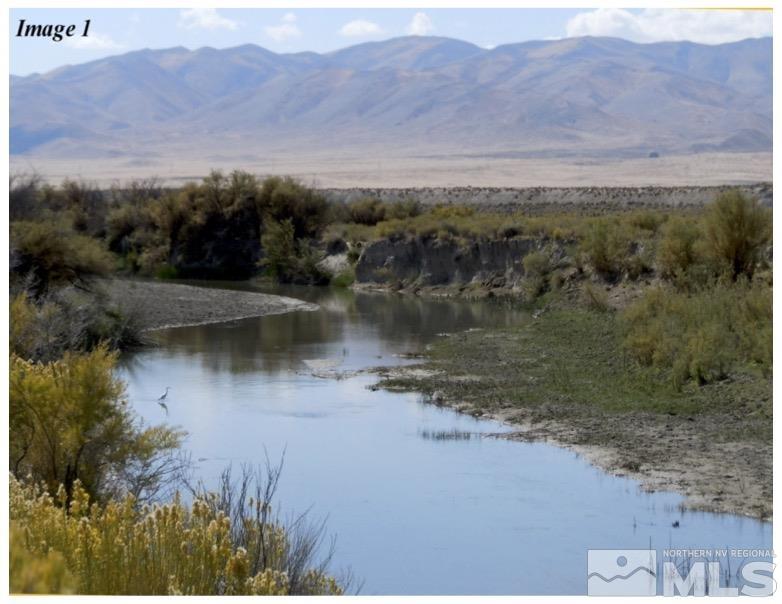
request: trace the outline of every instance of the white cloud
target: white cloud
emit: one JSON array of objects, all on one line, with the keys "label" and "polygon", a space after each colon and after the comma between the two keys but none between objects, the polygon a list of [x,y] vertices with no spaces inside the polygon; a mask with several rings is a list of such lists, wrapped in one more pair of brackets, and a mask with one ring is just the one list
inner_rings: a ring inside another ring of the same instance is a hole
[{"label": "white cloud", "polygon": [[279,25],[267,26],[264,28],[265,34],[276,42],[281,43],[291,39],[301,37],[302,33],[296,24],[297,18],[295,14],[289,12],[282,17]]},{"label": "white cloud", "polygon": [[213,8],[193,8],[180,11],[178,25],[186,29],[207,29],[211,30],[218,29],[225,29],[234,30],[238,28],[238,23],[219,14],[217,10]]},{"label": "white cloud", "polygon": [[619,37],[638,42],[647,42],[685,40],[708,44],[719,44],[753,37],[770,36],[772,32],[772,13],[768,11],[713,10],[658,9],[647,9],[637,12],[614,8],[603,8],[580,13],[569,20],[566,26],[567,37],[590,35]]},{"label": "white cloud", "polygon": [[71,38],[65,38],[65,44],[70,47],[82,50],[96,50],[119,49],[123,47],[108,35],[90,33],[87,37],[79,36]]},{"label": "white cloud", "polygon": [[344,24],[339,31],[339,34],[346,37],[369,37],[379,35],[383,33],[381,27],[376,23],[361,19],[357,19]]},{"label": "white cloud", "polygon": [[425,35],[431,32],[434,28],[431,20],[425,12],[418,12],[413,17],[407,28],[407,33],[410,35]]}]

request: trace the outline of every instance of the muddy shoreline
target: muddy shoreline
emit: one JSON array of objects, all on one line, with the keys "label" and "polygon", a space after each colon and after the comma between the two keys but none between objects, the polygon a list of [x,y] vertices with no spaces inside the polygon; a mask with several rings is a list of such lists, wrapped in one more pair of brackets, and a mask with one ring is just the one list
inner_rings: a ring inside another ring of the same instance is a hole
[{"label": "muddy shoreline", "polygon": [[[380,379],[370,388],[421,394],[427,402],[480,418],[496,420],[512,428],[511,432],[491,436],[530,442],[539,441],[570,449],[609,474],[633,478],[647,491],[674,491],[684,496],[683,509],[734,514],[770,520],[773,513],[772,447],[771,420],[761,409],[771,408],[771,380],[740,372],[721,383],[682,392],[668,391],[642,374],[627,373],[620,351],[612,347],[613,338],[608,334],[609,317],[565,310],[531,314],[530,320],[514,327],[447,334],[420,351],[412,351],[409,358],[421,358],[416,364],[397,367],[376,367],[370,371]],[[651,387],[655,393],[652,399],[645,394]]]},{"label": "muddy shoreline", "polygon": [[[682,508],[687,510],[735,514],[772,521],[771,482],[763,479],[771,476],[771,446],[749,441],[715,444],[710,442],[711,430],[696,426],[689,417],[682,421],[670,418],[664,420],[651,414],[633,414],[617,416],[598,414],[587,417],[542,417],[537,411],[515,408],[485,411],[466,401],[442,396],[442,392],[427,393],[427,380],[434,375],[424,364],[398,367],[378,367],[369,372],[381,378],[371,389],[421,393],[433,404],[482,419],[490,419],[512,428],[512,432],[504,432],[485,436],[527,442],[542,442],[574,451],[593,465],[614,476],[627,477],[639,482],[642,489],[649,492],[672,491],[684,496]],[[420,384],[419,388],[385,384],[389,380],[411,380]],[[471,376],[448,376],[453,380],[470,380]],[[605,440],[611,444],[599,444],[594,440]]]},{"label": "muddy shoreline", "polygon": [[217,323],[296,311],[313,311],[318,309],[317,305],[286,297],[261,293],[208,288],[181,284],[116,279],[103,283],[104,290],[111,299],[138,321],[142,330],[147,332],[161,329]]}]

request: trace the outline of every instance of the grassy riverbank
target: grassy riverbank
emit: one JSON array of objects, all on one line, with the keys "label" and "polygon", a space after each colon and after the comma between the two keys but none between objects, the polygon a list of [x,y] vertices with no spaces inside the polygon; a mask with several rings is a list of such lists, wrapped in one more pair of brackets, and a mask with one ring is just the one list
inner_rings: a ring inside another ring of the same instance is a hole
[{"label": "grassy riverbank", "polygon": [[669,372],[641,366],[628,355],[624,342],[623,313],[590,309],[561,298],[520,326],[498,330],[465,332],[444,337],[427,350],[425,362],[411,371],[405,368],[385,371],[380,387],[424,393],[436,404],[446,405],[470,414],[493,417],[519,426],[510,437],[525,440],[551,440],[576,449],[610,472],[632,476],[652,490],[673,489],[686,494],[689,507],[767,517],[771,514],[772,381],[753,364],[736,365],[727,377],[705,385],[689,383],[679,388]]}]

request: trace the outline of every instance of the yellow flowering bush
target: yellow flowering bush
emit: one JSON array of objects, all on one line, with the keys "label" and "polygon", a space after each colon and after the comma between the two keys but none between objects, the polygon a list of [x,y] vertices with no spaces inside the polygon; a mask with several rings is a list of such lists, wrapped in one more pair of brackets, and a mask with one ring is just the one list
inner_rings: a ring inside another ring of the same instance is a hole
[{"label": "yellow flowering bush", "polygon": [[139,424],[124,398],[124,383],[113,374],[118,355],[101,346],[85,354],[68,352],[60,360],[48,363],[30,362],[12,353],[10,361],[10,460],[12,472],[17,476],[31,476],[37,481],[44,481],[52,494],[62,484],[70,495],[75,480],[80,480],[84,490],[94,497],[106,498],[132,492],[138,497],[150,497],[176,463],[176,456],[183,433],[162,426],[144,427]]},{"label": "yellow flowering bush", "polygon": [[50,551],[45,554],[34,553],[25,547],[24,530],[15,522],[11,522],[10,529],[9,573],[10,577],[10,589],[12,593],[44,594],[56,593],[61,594],[74,594],[75,582],[73,577],[68,570],[63,556],[58,552]]},{"label": "yellow flowering bush", "polygon": [[[125,595],[285,595],[291,593],[290,578],[284,567],[291,542],[280,525],[248,522],[244,532],[254,536],[242,540],[248,547],[235,546],[231,520],[206,500],[198,498],[188,507],[177,498],[170,504],[139,507],[132,495],[101,505],[91,501],[87,492],[77,480],[69,503],[64,487],[53,496],[42,486],[10,478],[10,517],[14,529],[11,535],[11,585],[13,591],[73,591],[80,594]],[[296,591],[300,593],[337,595],[343,592],[337,581],[320,570],[311,569],[306,571]],[[19,560],[44,561],[39,578],[35,567],[13,563],[14,557]],[[256,568],[262,558],[266,566]]]}]

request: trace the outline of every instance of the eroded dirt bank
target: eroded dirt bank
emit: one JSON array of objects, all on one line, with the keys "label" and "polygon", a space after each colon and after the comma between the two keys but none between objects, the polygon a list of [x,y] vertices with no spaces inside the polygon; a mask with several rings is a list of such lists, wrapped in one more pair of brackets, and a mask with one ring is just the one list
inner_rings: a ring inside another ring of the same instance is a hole
[{"label": "eroded dirt bank", "polygon": [[317,305],[286,297],[259,293],[202,287],[180,284],[115,279],[104,283],[109,297],[135,316],[144,330],[148,331],[158,329],[213,323],[288,312],[317,310]]}]

